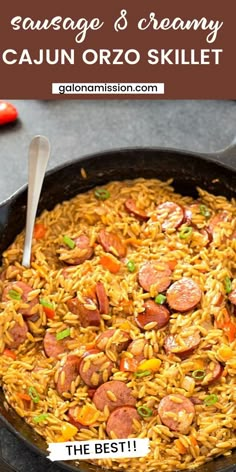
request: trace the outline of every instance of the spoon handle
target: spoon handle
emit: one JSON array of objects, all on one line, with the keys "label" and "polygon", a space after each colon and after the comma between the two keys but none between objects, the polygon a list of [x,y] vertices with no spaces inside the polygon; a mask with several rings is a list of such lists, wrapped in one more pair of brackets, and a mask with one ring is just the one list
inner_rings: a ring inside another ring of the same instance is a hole
[{"label": "spoon handle", "polygon": [[38,204],[44,177],[50,153],[50,145],[47,138],[39,135],[34,137],[30,143],[29,152],[28,186],[27,206],[26,225],[26,230],[24,247],[23,254],[22,265],[26,267],[30,267],[31,248],[34,226]]}]

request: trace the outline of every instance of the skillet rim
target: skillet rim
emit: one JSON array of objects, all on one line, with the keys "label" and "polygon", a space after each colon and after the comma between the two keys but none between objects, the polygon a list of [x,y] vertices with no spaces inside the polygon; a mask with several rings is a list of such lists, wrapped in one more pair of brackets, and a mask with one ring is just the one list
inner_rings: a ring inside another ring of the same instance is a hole
[{"label": "skillet rim", "polygon": [[[232,149],[231,146],[212,153],[211,152],[207,153],[178,148],[166,147],[131,146],[127,147],[115,148],[103,150],[98,151],[91,154],[87,153],[79,157],[65,161],[65,163],[61,163],[52,168],[47,171],[45,175],[45,179],[53,174],[62,170],[76,163],[82,162],[94,159],[99,157],[111,155],[119,153],[124,154],[128,152],[132,152],[139,151],[139,152],[152,151],[162,153],[168,153],[179,154],[187,156],[193,156],[198,158],[203,161],[215,164],[220,167],[228,169],[233,171],[233,173],[236,173],[236,168],[227,162],[224,162],[224,156],[227,151]],[[0,208],[10,203],[25,191],[27,190],[28,184],[26,183],[21,186],[8,197],[0,202]],[[236,149],[236,143],[234,147]]]}]

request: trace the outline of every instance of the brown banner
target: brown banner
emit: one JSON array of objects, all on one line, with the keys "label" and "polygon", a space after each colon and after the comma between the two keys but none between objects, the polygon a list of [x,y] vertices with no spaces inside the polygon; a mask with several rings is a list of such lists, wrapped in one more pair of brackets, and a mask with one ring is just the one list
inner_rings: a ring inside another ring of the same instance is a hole
[{"label": "brown banner", "polygon": [[188,0],[147,0],[100,0],[96,2],[92,0],[68,2],[34,2],[27,0],[5,3],[0,18],[1,43],[0,56],[1,98],[79,99],[88,98],[179,99],[236,99],[235,70],[235,27],[236,7],[235,0],[220,2],[205,0],[192,1]]}]

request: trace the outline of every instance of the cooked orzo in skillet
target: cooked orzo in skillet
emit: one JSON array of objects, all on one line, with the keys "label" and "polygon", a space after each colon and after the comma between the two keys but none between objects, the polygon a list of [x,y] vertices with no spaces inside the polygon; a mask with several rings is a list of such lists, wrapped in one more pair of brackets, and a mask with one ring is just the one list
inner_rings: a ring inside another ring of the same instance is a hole
[{"label": "cooked orzo in skillet", "polygon": [[92,461],[103,467],[151,471],[169,471],[197,466],[221,454],[228,454],[236,444],[236,324],[235,315],[236,293],[236,203],[221,196],[216,197],[200,189],[196,200],[175,193],[170,182],[139,179],[134,181],[112,182],[102,188],[97,188],[56,206],[53,211],[45,211],[37,220],[34,233],[31,268],[27,269],[21,266],[24,233],[19,234],[12,245],[4,252],[0,277],[1,314],[0,369],[2,387],[8,404],[48,442],[95,439],[139,437],[150,439],[150,453],[145,458],[114,460],[109,459]]}]

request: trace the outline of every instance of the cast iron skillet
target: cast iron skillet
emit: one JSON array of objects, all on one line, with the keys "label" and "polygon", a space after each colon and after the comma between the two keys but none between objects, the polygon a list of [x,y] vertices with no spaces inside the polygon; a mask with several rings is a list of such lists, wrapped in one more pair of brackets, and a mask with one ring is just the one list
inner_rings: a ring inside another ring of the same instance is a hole
[{"label": "cast iron skillet", "polygon": [[[39,205],[39,213],[46,208],[50,210],[58,203],[73,197],[78,193],[87,191],[96,185],[104,184],[112,180],[121,180],[141,177],[148,178],[154,177],[163,180],[173,178],[175,190],[184,195],[197,196],[196,186],[200,186],[214,194],[224,195],[229,198],[236,196],[236,158],[235,160],[235,169],[232,164],[233,155],[236,157],[236,141],[225,150],[212,154],[201,154],[171,149],[140,148],[126,149],[104,152],[69,162],[47,173]],[[0,254],[11,244],[17,234],[23,229],[25,222],[27,188],[25,186],[0,205]],[[4,396],[0,391],[0,419],[3,424],[37,454],[47,456],[46,443],[11,409],[7,411],[4,407]],[[236,472],[236,451],[230,456],[216,459],[195,470],[199,472]],[[79,466],[74,462],[69,461],[58,463],[67,471],[101,472],[100,468],[86,463],[82,461]],[[80,171],[82,166],[87,172],[87,180],[83,179]]]}]

